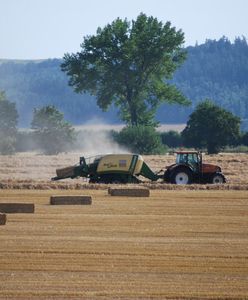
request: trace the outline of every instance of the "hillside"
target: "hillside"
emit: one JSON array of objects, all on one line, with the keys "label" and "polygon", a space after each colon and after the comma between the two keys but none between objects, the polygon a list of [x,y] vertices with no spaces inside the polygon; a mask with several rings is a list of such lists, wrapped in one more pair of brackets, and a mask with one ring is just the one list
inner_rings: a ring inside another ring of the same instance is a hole
[{"label": "hillside", "polygon": [[[188,116],[199,102],[206,98],[212,99],[218,104],[234,113],[244,119],[248,119],[248,46],[245,38],[238,38],[232,43],[224,37],[218,41],[212,40],[208,40],[203,44],[187,48],[188,58],[182,67],[176,72],[172,82],[177,85],[188,98],[192,101],[192,105],[186,108],[173,105],[162,105],[157,112],[157,119],[162,123],[183,123],[187,121]],[[87,94],[79,95],[74,93],[71,87],[68,87],[66,75],[60,69],[61,59],[49,59],[40,61],[22,61],[0,60],[0,90],[5,90],[9,100],[16,102],[20,117],[18,126],[25,127],[29,126],[32,115],[33,108],[49,104],[53,104],[65,114],[65,118],[74,124],[81,124],[95,120],[101,120],[107,123],[117,123],[119,120],[114,107],[109,112],[104,113],[97,107],[95,98]]]}]

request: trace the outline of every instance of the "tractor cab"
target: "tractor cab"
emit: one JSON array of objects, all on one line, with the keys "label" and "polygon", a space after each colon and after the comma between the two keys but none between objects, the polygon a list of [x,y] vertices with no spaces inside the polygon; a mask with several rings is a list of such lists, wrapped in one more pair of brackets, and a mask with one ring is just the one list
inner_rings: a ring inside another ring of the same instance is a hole
[{"label": "tractor cab", "polygon": [[200,152],[194,151],[179,151],[181,152],[176,152],[177,156],[176,157],[176,163],[177,165],[181,164],[188,165],[195,171],[193,172],[199,172],[201,171],[202,159],[202,155]]}]

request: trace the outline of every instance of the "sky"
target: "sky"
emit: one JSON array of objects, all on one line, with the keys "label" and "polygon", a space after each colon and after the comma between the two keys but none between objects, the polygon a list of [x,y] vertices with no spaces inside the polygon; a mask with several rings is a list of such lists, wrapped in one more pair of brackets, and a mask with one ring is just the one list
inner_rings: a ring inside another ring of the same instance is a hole
[{"label": "sky", "polygon": [[85,35],[95,35],[97,27],[102,27],[110,23],[118,17],[133,20],[142,12],[149,16],[153,16],[164,23],[168,21],[177,29],[182,29],[185,35],[185,46],[205,43],[206,39],[218,39],[225,36],[232,41],[237,37],[248,36],[248,0],[121,0],[43,0],[0,0],[0,39],[1,43],[0,50],[0,59],[35,59],[62,58],[65,53],[74,53],[80,51],[80,45]]}]

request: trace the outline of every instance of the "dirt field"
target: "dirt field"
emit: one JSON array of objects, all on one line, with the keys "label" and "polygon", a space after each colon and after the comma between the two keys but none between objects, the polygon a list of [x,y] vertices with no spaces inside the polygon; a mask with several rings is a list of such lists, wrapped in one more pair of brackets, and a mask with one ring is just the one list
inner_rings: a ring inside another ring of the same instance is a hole
[{"label": "dirt field", "polygon": [[[56,176],[55,172],[56,168],[60,168],[76,164],[79,162],[79,157],[83,155],[83,153],[72,153],[62,154],[55,156],[47,156],[34,153],[21,153],[13,156],[0,156],[0,188],[26,188],[30,189],[34,188],[41,189],[55,188],[73,189],[90,188],[88,184],[81,178],[72,180],[70,179],[54,183],[51,183],[50,178]],[[230,189],[244,189],[248,190],[248,154],[220,154],[212,156],[204,155],[204,162],[213,163],[220,166],[227,179],[227,184],[221,188]],[[145,160],[153,171],[158,171],[173,163],[175,160],[175,155],[155,155],[153,156],[143,156]],[[169,189],[182,188],[163,184],[159,185],[153,184],[148,187],[152,188]],[[196,185],[194,189],[204,188],[204,186]],[[90,187],[95,189],[106,188],[99,186]]]},{"label": "dirt field", "polygon": [[[8,214],[6,225],[0,227],[0,299],[241,299],[248,299],[248,191],[174,191],[152,190],[150,198],[110,197],[105,190],[59,191],[0,190],[0,202],[20,202],[35,203],[35,214]],[[55,194],[93,195],[93,202],[91,206],[49,206],[49,197]]]}]

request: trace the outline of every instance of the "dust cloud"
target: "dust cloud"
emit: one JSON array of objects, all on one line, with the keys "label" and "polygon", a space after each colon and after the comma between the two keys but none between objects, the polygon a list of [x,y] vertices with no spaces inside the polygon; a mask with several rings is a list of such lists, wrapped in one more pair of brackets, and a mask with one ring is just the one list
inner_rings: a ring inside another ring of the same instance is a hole
[{"label": "dust cloud", "polygon": [[121,146],[114,141],[110,131],[102,130],[81,130],[83,131],[79,131],[78,135],[77,140],[74,146],[74,150],[79,151],[81,152],[83,156],[88,157],[103,154],[111,154],[130,153],[129,149],[122,146]]}]

